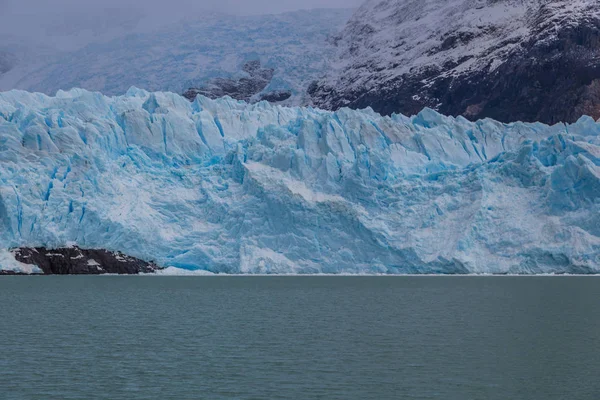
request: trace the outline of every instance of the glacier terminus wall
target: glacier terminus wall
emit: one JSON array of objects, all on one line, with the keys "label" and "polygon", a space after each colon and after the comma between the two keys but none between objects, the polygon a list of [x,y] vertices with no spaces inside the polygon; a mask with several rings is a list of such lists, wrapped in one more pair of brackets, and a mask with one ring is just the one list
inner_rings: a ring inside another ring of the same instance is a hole
[{"label": "glacier terminus wall", "polygon": [[211,100],[200,96],[192,103],[173,93],[152,93],[132,88],[124,96],[112,97],[77,89],[54,96],[18,91],[0,93],[0,250],[26,246],[54,248],[72,245],[120,252],[165,266],[230,273],[600,273],[600,123],[585,117],[573,125],[503,124],[490,120],[470,122],[463,118],[446,117],[427,109],[415,116],[382,117],[370,110],[329,112],[308,108],[284,108],[263,102],[251,105],[229,99]]}]

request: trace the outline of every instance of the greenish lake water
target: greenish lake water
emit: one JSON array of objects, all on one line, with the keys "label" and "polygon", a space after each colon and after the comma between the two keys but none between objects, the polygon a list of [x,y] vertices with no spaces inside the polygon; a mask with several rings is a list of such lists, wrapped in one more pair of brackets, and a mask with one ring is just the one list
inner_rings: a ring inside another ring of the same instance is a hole
[{"label": "greenish lake water", "polygon": [[525,399],[600,399],[600,277],[100,277],[56,277],[0,277],[0,399],[384,399]]}]

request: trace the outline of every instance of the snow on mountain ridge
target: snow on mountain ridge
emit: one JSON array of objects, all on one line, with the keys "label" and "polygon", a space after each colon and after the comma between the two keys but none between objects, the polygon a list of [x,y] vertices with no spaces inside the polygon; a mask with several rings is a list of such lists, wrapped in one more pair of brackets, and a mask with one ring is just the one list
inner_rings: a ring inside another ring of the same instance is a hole
[{"label": "snow on mountain ridge", "polygon": [[174,93],[151,93],[132,88],[125,96],[109,97],[81,90],[58,93],[56,97],[17,91],[0,94],[0,249],[29,246],[57,248],[73,242],[84,248],[104,248],[173,267],[235,273],[587,273],[600,271],[600,124],[586,117],[574,125],[501,124],[489,119],[472,123],[462,118],[449,118],[427,109],[415,117],[383,117],[370,110],[330,112],[308,108],[286,108],[262,102],[252,105],[230,99],[210,100],[199,96],[192,104]]},{"label": "snow on mountain ridge", "polygon": [[[371,65],[376,70],[383,67],[385,74],[377,78],[385,80],[386,76],[393,77],[415,69],[457,61],[462,58],[471,57],[473,61],[460,64],[444,73],[449,74],[472,67],[473,63],[486,64],[512,47],[530,32],[528,28],[523,22],[527,19],[527,9],[525,5],[513,6],[522,2],[496,2],[486,5],[484,1],[447,0],[404,1],[392,0],[369,0],[353,16],[340,36],[338,43],[341,61],[337,67],[338,71],[347,71],[347,67],[354,66],[354,57],[364,56],[359,51],[370,53],[365,64],[357,66],[368,69]],[[351,78],[346,78],[347,82],[354,81],[356,85],[371,84],[368,76],[361,76],[357,70],[358,82]],[[457,51],[453,44],[462,41],[469,42],[468,46]],[[337,83],[338,76],[334,73],[329,76],[333,83]],[[487,52],[481,60],[473,58]],[[508,43],[508,47],[500,46],[504,41]],[[391,25],[397,26],[396,30],[389,29]],[[489,48],[499,47],[488,53]]]}]

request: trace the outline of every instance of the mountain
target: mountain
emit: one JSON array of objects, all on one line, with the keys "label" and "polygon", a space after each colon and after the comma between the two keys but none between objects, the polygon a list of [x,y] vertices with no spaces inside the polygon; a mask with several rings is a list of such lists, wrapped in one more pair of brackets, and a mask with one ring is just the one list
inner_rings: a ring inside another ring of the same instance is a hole
[{"label": "mountain", "polygon": [[574,122],[584,114],[600,119],[600,8],[597,0],[369,0],[356,12],[342,32],[335,39],[337,54],[327,75],[310,87],[313,105],[328,109],[372,107],[376,111],[384,114],[401,113],[412,116],[427,106],[447,115],[464,116],[472,120],[489,117],[505,122],[515,121]]},{"label": "mountain", "polygon": [[119,252],[166,267],[236,273],[600,273],[600,124],[587,117],[572,125],[504,124],[489,119],[471,123],[464,118],[446,117],[428,109],[413,117],[383,117],[370,110],[358,111],[343,108],[336,112],[240,102],[228,98],[213,100],[200,96],[191,102],[176,94],[131,89],[125,96],[109,97],[83,90],[61,91],[54,97],[14,90],[0,95],[0,269],[21,269],[10,248],[63,249],[75,247]]},{"label": "mountain", "polygon": [[[166,25],[157,30],[128,33],[112,39],[103,39],[72,51],[57,52],[56,56],[31,70],[37,63],[35,55],[27,59],[16,68],[23,72],[3,79],[0,75],[0,89],[21,89],[54,95],[57,90],[79,87],[109,95],[124,94],[132,85],[153,91],[158,90],[182,93],[190,88],[227,87],[227,83],[239,84],[250,77],[245,65],[259,61],[262,69],[273,73],[261,82],[266,85],[256,93],[256,100],[260,99],[260,92],[266,95],[281,92],[289,93],[287,104],[303,103],[308,84],[324,74],[333,48],[327,44],[327,39],[341,29],[354,10],[338,9],[321,9],[272,15],[248,16],[234,16],[209,13]],[[117,35],[115,28],[101,37],[111,38]],[[221,94],[235,95],[235,91],[229,92],[221,90]]]}]

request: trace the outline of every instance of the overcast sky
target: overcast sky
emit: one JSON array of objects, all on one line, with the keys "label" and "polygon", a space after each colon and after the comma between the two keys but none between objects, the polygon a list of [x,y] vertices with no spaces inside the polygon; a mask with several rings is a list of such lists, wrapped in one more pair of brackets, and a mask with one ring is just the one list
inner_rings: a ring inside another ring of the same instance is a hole
[{"label": "overcast sky", "polygon": [[364,0],[0,0],[0,35],[9,35],[42,39],[44,35],[73,35],[83,29],[97,29],[98,26],[135,24],[144,15],[146,25],[149,21],[173,21],[183,16],[188,17],[197,15],[200,19],[204,10],[208,10],[236,14],[256,14],[277,13],[301,9],[342,7],[349,8],[358,6]]},{"label": "overcast sky", "polygon": [[50,0],[0,0],[0,6],[11,12],[27,12],[31,13],[51,11],[55,13],[71,10],[96,10],[110,8],[134,8],[150,10],[154,8],[165,8],[172,9],[180,7],[187,9],[209,9],[232,13],[257,14],[269,13],[311,8],[354,7],[362,2],[359,0],[160,0]]}]

